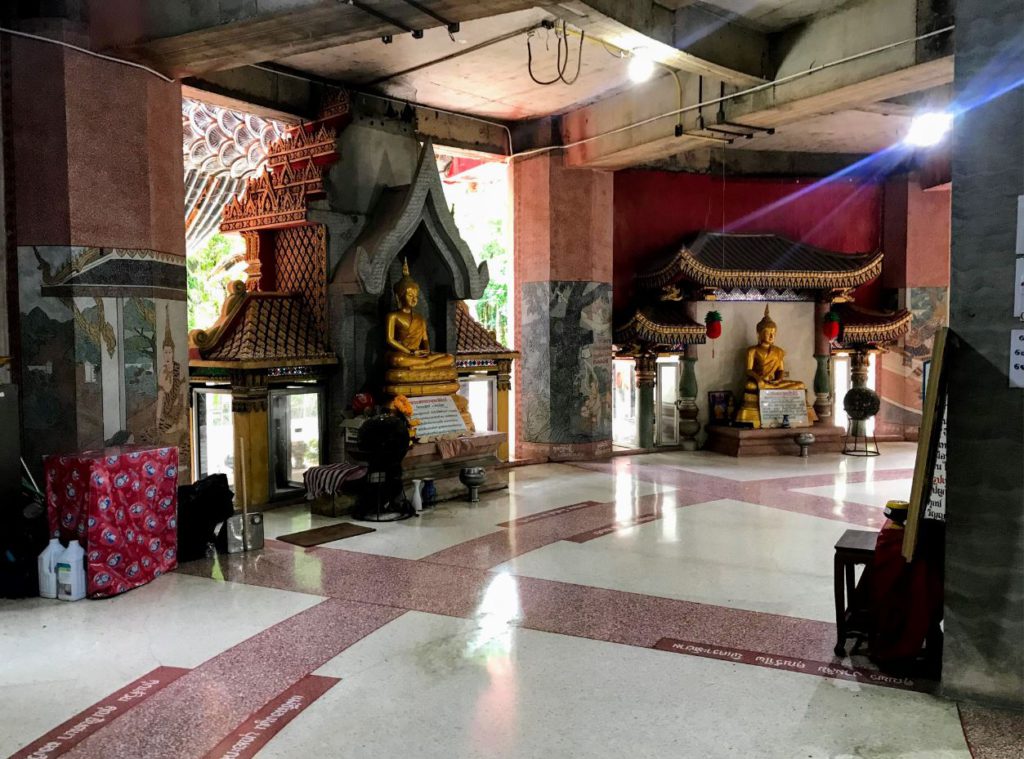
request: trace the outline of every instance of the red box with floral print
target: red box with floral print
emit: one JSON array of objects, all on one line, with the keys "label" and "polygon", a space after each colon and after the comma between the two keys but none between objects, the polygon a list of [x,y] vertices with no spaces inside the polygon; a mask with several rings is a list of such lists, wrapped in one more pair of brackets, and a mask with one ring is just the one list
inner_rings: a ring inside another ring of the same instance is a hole
[{"label": "red box with floral print", "polygon": [[87,596],[93,598],[112,596],[145,584],[177,566],[177,490],[178,448],[123,447],[48,457],[44,463],[50,534],[59,537],[64,544],[77,537],[86,552]]}]

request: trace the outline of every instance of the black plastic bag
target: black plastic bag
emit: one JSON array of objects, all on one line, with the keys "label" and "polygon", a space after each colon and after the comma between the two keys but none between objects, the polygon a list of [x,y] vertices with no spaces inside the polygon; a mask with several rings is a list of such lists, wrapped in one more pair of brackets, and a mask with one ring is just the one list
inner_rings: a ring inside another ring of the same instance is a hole
[{"label": "black plastic bag", "polygon": [[179,561],[185,562],[203,558],[207,555],[208,546],[215,541],[215,528],[234,513],[234,495],[228,484],[226,474],[213,474],[190,485],[178,487],[178,551]]}]

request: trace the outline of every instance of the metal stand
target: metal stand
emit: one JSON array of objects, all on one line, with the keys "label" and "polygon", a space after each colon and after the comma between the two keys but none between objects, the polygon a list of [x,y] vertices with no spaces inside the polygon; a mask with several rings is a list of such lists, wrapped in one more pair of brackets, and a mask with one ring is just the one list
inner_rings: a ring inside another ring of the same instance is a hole
[{"label": "metal stand", "polygon": [[875,436],[866,434],[864,421],[851,419],[848,428],[844,441],[842,453],[846,455],[864,457],[872,457],[881,455]]},{"label": "metal stand", "polygon": [[398,498],[399,496],[398,510],[390,510],[395,504],[391,496],[385,493],[388,477],[386,471],[380,470],[367,473],[366,487],[373,488],[375,495],[375,509],[371,512],[363,513],[356,517],[354,513],[352,517],[360,521],[383,522],[401,521],[415,515],[415,512],[406,498],[403,487],[399,488]]}]

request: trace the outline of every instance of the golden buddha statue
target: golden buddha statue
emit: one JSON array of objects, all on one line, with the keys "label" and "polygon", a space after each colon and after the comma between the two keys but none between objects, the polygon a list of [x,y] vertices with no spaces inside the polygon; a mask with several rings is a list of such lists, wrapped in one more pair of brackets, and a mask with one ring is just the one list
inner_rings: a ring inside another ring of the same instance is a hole
[{"label": "golden buddha statue", "polygon": [[[768,304],[763,316],[756,326],[759,340],[758,344],[748,348],[746,354],[746,380],[742,405],[736,416],[736,422],[752,424],[754,428],[761,428],[759,397],[760,391],[766,389],[796,389],[806,392],[806,385],[802,382],[789,379],[784,367],[785,350],[775,345],[777,326],[770,316]],[[815,422],[817,418],[811,405],[807,404],[809,422]]]},{"label": "golden buddha statue", "polygon": [[427,323],[424,317],[415,311],[419,298],[419,286],[410,275],[407,260],[403,264],[402,276],[395,284],[393,290],[398,302],[398,309],[389,313],[386,318],[387,366],[385,391],[389,394],[415,397],[435,395],[452,395],[459,390],[454,355],[430,352]]}]

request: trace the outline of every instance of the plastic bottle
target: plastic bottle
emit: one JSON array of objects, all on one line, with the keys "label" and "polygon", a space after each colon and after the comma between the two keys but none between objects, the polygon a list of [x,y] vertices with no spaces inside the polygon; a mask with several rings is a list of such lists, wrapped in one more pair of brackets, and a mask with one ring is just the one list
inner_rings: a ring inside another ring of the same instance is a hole
[{"label": "plastic bottle", "polygon": [[64,549],[58,538],[51,538],[47,546],[38,557],[38,572],[39,596],[46,598],[57,598],[57,587],[56,564]]},{"label": "plastic bottle", "polygon": [[77,540],[71,540],[67,548],[61,554],[56,565],[57,579],[57,597],[62,600],[74,601],[84,598],[86,581],[84,564],[85,552]]}]

